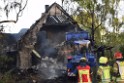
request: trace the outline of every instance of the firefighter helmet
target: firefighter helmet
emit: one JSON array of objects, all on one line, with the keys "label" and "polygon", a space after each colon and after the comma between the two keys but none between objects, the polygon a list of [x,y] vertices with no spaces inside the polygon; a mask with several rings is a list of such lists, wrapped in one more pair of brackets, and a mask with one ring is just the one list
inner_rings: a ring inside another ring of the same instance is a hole
[{"label": "firefighter helmet", "polygon": [[104,56],[100,57],[99,62],[99,63],[106,64],[108,62],[108,58],[106,57],[102,57]]},{"label": "firefighter helmet", "polygon": [[83,57],[79,60],[82,61],[86,61],[88,60],[84,57]]},{"label": "firefighter helmet", "polygon": [[123,58],[123,57],[121,52],[116,52],[114,55],[115,60],[116,59],[120,59]]}]

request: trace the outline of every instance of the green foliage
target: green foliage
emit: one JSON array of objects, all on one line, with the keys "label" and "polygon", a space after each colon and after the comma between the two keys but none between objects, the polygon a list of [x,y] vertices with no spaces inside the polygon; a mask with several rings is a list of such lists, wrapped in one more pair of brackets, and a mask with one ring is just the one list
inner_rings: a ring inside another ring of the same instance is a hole
[{"label": "green foliage", "polygon": [[120,33],[116,33],[112,32],[114,33],[110,32],[112,33],[109,32],[107,33],[106,34],[104,37],[106,41],[107,46],[108,45],[115,46],[120,46],[124,44],[123,41],[124,43],[124,33],[118,34]]},{"label": "green foliage", "polygon": [[2,79],[0,79],[0,83],[16,83],[14,80],[14,78],[11,73],[12,72],[5,72],[7,73],[3,74]]},{"label": "green foliage", "polygon": [[[77,10],[74,10],[79,13],[74,13],[74,19],[80,24],[83,29],[86,28],[84,29],[88,31],[93,35],[94,35],[95,40],[96,44],[100,45],[101,44],[112,46],[116,46],[115,47],[119,45],[122,45],[123,41],[122,43],[124,37],[123,35],[119,33],[120,29],[123,25],[124,20],[124,16],[122,16],[122,20],[116,16],[118,16],[118,11],[120,0],[100,0],[102,1],[96,0],[69,0],[72,2],[77,2],[79,7],[77,7]],[[110,26],[113,30],[113,32],[109,32],[109,28]],[[102,31],[105,31],[106,33],[104,35],[100,33],[102,33]],[[94,34],[92,34],[92,27],[94,30]],[[68,0],[64,0],[66,1]]]},{"label": "green foliage", "polygon": [[9,70],[11,65],[11,63],[14,59],[11,57],[9,57],[5,55],[1,55],[0,58],[0,72],[3,73]]},{"label": "green foliage", "polygon": [[[15,74],[11,73],[13,72],[13,68],[12,70],[10,70],[6,72],[3,74],[1,74],[0,78],[1,76],[0,81],[0,83],[30,83],[28,82],[32,79],[29,78],[21,79],[20,78],[19,74]],[[24,78],[24,76],[21,77]]]}]

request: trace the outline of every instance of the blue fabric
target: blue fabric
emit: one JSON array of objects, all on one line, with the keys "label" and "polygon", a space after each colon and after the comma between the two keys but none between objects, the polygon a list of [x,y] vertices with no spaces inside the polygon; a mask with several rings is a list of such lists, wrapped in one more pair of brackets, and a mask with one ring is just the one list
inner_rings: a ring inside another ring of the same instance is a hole
[{"label": "blue fabric", "polygon": [[76,76],[78,73],[77,67],[73,72]]},{"label": "blue fabric", "polygon": [[72,69],[73,67],[73,65],[70,61],[67,65],[67,68]]},{"label": "blue fabric", "polygon": [[85,31],[82,31],[78,32],[67,32],[66,34],[66,38],[67,42],[69,40],[75,39],[73,40],[85,39],[89,39],[89,33]]},{"label": "blue fabric", "polygon": [[95,55],[91,53],[87,53],[87,58],[90,66],[93,67],[97,65],[97,63]]},{"label": "blue fabric", "polygon": [[78,55],[77,55],[73,56],[73,57],[71,61],[73,63],[79,63],[80,60],[82,56]]}]

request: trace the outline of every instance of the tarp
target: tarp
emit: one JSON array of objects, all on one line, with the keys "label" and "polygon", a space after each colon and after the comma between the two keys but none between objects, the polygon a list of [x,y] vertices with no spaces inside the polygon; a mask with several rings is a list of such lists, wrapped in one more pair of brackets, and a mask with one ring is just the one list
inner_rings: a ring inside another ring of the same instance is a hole
[{"label": "tarp", "polygon": [[67,32],[66,35],[66,41],[71,40],[77,40],[84,39],[86,39],[84,40],[89,39],[89,33],[85,31],[82,31],[78,32]]},{"label": "tarp", "polygon": [[77,40],[79,41],[74,41],[75,44],[86,44],[86,45],[90,44],[90,41],[88,40]]}]

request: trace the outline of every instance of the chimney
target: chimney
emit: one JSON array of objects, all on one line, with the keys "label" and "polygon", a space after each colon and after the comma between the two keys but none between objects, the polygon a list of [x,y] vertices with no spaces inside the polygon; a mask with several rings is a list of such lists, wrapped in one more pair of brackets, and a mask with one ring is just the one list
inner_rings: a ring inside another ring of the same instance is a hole
[{"label": "chimney", "polygon": [[45,5],[45,11],[46,13],[49,7],[49,5]]}]

